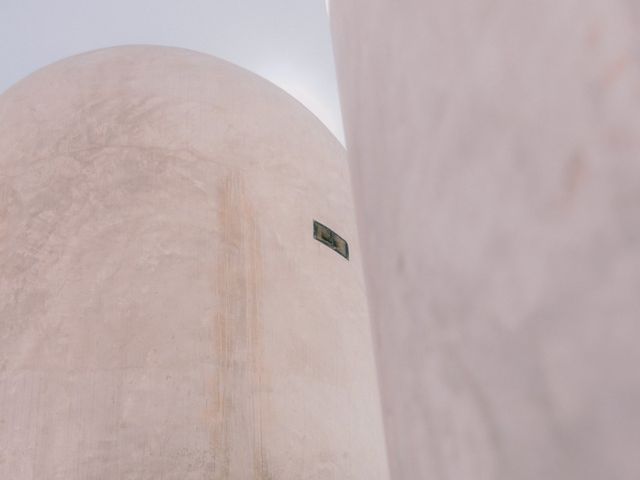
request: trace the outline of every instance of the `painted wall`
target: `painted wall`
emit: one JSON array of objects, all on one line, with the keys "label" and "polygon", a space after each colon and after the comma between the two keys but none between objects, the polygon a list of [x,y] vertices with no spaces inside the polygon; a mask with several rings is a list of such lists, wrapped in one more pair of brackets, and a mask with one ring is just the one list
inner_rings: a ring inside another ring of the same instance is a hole
[{"label": "painted wall", "polygon": [[616,0],[468,1],[404,0],[344,0],[330,3],[349,157],[360,225],[376,341],[392,476],[397,479],[603,480],[640,478],[640,382],[639,365],[640,313],[640,61],[638,57],[640,10],[635,3]]},{"label": "painted wall", "polygon": [[[282,91],[254,75],[215,58],[184,50],[149,47],[133,47],[102,50],[64,60],[28,77],[0,97],[0,478],[7,479],[323,479],[386,480],[386,461],[374,361],[347,166],[342,146],[311,113]],[[332,228],[351,244],[349,262],[313,238],[313,219]]]}]

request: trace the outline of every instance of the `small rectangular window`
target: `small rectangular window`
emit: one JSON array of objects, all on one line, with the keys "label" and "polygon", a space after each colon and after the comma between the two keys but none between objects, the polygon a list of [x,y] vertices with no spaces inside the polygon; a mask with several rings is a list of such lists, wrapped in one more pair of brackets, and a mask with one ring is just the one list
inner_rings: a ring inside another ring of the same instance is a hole
[{"label": "small rectangular window", "polygon": [[327,246],[341,255],[348,260],[349,258],[349,250],[348,243],[340,236],[324,225],[314,220],[313,225],[314,229],[313,234],[315,239]]}]

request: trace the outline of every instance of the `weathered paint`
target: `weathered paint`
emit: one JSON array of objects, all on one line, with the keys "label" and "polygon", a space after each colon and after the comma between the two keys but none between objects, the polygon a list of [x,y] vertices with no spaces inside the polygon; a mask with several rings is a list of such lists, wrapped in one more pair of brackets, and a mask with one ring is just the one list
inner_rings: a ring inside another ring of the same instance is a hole
[{"label": "weathered paint", "polygon": [[[222,61],[190,51],[153,47],[126,47],[93,52],[56,63],[27,78],[0,97],[0,479],[270,479],[386,479],[386,461],[366,304],[344,150],[321,123],[292,98],[262,79]],[[317,217],[352,239],[352,262],[347,262],[313,239],[309,224]]]}]

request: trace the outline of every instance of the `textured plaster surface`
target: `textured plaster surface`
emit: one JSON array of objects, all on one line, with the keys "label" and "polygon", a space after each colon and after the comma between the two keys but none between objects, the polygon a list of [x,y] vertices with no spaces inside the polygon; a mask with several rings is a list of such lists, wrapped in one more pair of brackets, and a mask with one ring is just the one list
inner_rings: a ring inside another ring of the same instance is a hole
[{"label": "textured plaster surface", "polygon": [[395,480],[435,479],[567,480],[640,479],[640,204],[640,8],[636,2],[613,0],[472,1],[462,0],[346,0],[332,2],[331,10],[352,177],[360,225],[376,342],[392,475]]},{"label": "textured plaster surface", "polygon": [[[386,462],[372,348],[347,167],[342,147],[316,118],[286,94],[256,76],[208,56],[182,50],[150,47],[129,47],[97,51],[59,62],[25,79],[0,97],[0,478],[13,480],[42,479],[232,479],[330,479],[385,480]],[[313,218],[329,226],[351,243],[351,262],[312,239]]]}]

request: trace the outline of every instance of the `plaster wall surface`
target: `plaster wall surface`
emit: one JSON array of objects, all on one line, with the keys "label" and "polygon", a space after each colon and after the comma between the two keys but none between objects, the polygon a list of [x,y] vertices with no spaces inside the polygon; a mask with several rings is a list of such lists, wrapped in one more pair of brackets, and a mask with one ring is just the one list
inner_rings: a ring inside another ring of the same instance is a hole
[{"label": "plaster wall surface", "polygon": [[525,3],[505,0],[348,0],[331,2],[331,12],[350,163],[360,227],[376,342],[392,478],[396,479],[587,480],[640,478],[640,348],[640,34],[640,8],[636,2],[616,0],[545,0]]},{"label": "plaster wall surface", "polygon": [[[386,480],[386,462],[371,340],[347,166],[341,145],[312,114],[285,93],[256,76],[217,59],[185,50],[151,47],[123,47],[84,54],[49,66],[17,84],[0,97],[0,479],[181,479],[319,479]],[[351,243],[349,262],[312,238],[313,219],[330,227]]]}]

